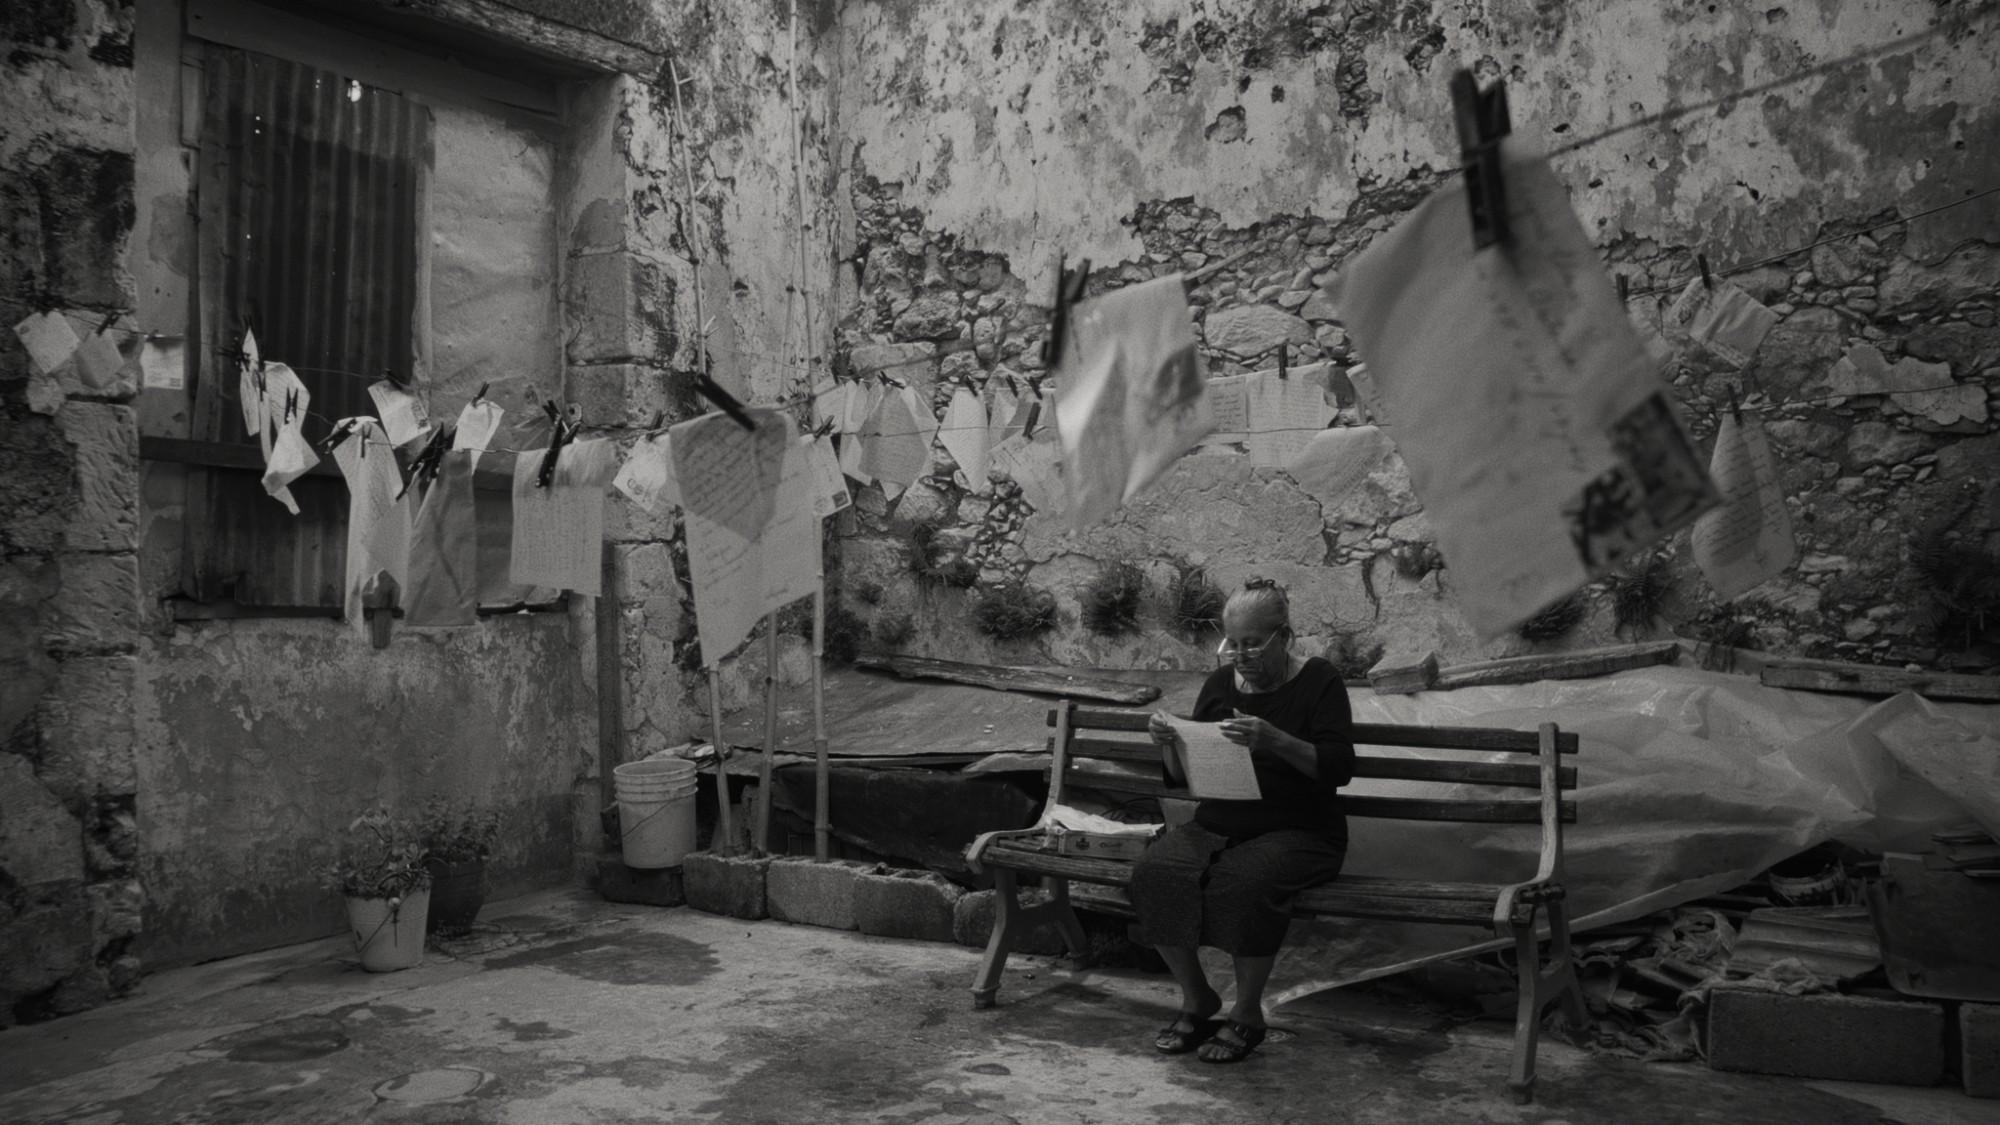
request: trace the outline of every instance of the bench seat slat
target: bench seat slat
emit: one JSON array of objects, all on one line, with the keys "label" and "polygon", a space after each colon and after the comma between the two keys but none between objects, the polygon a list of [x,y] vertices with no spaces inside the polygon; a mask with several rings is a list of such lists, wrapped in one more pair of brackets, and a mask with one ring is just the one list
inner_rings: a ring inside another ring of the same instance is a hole
[{"label": "bench seat slat", "polygon": [[[1398,819],[1485,823],[1510,823],[1541,824],[1541,808],[1539,800],[1465,800],[1397,798],[1343,795],[1340,800],[1345,815]],[[1563,823],[1576,823],[1576,803],[1572,800],[1564,800],[1559,803],[1559,817]]]},{"label": "bench seat slat", "polygon": [[[1498,728],[1356,723],[1353,728],[1356,745],[1371,745],[1538,754],[1540,745],[1538,732]],[[1076,706],[1071,716],[1072,731],[1147,732],[1152,711],[1136,709]],[[1558,731],[1557,748],[1560,754],[1578,753],[1580,739],[1574,732]],[[1047,712],[1046,724],[1052,727],[1057,724],[1057,708]]]},{"label": "bench seat slat", "polygon": [[[1536,789],[1540,787],[1539,766],[1529,763],[1489,763],[1357,754],[1354,777],[1491,785]],[[1156,766],[1160,761],[1159,751],[1150,743],[1076,735],[1071,741],[1071,758],[1125,762]],[[1567,790],[1576,787],[1577,767],[1565,766],[1559,768],[1559,784]]]},{"label": "bench seat slat", "polygon": [[1341,917],[1418,921],[1472,925],[1492,925],[1493,907],[1491,902],[1484,903],[1453,900],[1371,896],[1342,890],[1337,882],[1301,892],[1294,902],[1294,913],[1300,915],[1324,914]]}]

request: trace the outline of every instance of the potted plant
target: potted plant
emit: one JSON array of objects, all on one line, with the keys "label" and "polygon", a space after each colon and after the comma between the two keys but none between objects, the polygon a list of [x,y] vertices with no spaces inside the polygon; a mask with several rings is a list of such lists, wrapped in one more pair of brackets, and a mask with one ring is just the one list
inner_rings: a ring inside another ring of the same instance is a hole
[{"label": "potted plant", "polygon": [[469,931],[485,899],[484,866],[500,831],[498,811],[478,808],[470,803],[455,805],[435,796],[425,804],[420,820],[419,837],[426,850],[432,887],[429,929],[448,935]]},{"label": "potted plant", "polygon": [[425,850],[413,825],[392,816],[386,807],[378,806],[356,818],[349,826],[341,857],[323,869],[323,883],[344,895],[349,921],[364,969],[381,973],[421,963],[429,904],[431,875],[425,864]]}]

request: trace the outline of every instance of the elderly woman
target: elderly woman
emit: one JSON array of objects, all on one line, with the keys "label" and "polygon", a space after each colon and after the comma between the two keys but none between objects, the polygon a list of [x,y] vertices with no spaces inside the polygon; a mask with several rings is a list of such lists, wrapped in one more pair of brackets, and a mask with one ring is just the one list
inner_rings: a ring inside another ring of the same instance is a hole
[{"label": "elderly woman", "polygon": [[[1142,940],[1157,947],[1182,990],[1179,1018],[1156,1037],[1156,1049],[1174,1055],[1198,1049],[1203,1062],[1240,1062],[1266,1038],[1263,992],[1289,924],[1291,899],[1300,891],[1337,877],[1345,855],[1348,831],[1335,792],[1351,779],[1354,760],[1349,703],[1341,676],[1326,660],[1293,652],[1288,602],[1283,590],[1268,580],[1252,579],[1224,605],[1221,655],[1229,660],[1202,685],[1191,719],[1220,723],[1223,736],[1249,750],[1262,798],[1255,800],[1201,800],[1192,821],[1161,835],[1136,866],[1131,887]],[[1217,1020],[1223,1001],[1204,975],[1196,948],[1205,944],[1234,956],[1235,996],[1225,1020]],[[1173,781],[1180,781],[1179,742],[1163,714],[1155,714],[1151,728]]]}]

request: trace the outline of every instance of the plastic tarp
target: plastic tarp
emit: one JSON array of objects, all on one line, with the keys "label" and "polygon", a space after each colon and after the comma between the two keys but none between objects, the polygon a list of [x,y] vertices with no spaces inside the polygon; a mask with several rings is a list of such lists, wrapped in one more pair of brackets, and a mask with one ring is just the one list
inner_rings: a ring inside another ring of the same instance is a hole
[{"label": "plastic tarp", "polygon": [[[2000,832],[2000,706],[1934,703],[1906,693],[1882,702],[1769,688],[1742,676],[1657,667],[1596,679],[1389,696],[1351,692],[1355,721],[1532,729],[1548,720],[1580,735],[1581,751],[1564,762],[1578,766],[1578,823],[1565,827],[1565,882],[1573,930],[1625,920],[1740,885],[1782,858],[1831,839],[1873,852],[1926,849],[1932,830],[1973,821]],[[1296,921],[1272,979],[1275,1001],[1505,944],[1489,929],[1345,920]],[[1539,855],[1540,826],[1434,824],[1350,818],[1349,873],[1413,879],[1510,883],[1533,877]],[[1342,792],[1386,796],[1504,796],[1493,789],[1362,778]],[[1513,754],[1467,755],[1466,760],[1522,760]],[[1377,746],[1364,753],[1416,753]]]}]

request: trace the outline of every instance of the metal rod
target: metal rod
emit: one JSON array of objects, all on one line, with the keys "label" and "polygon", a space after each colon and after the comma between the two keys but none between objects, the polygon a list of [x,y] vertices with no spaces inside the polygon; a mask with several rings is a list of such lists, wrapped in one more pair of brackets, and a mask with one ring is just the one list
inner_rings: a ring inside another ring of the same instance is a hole
[{"label": "metal rod", "polygon": [[824,863],[830,860],[830,781],[828,747],[825,725],[824,690],[824,647],[826,591],[823,573],[814,595],[814,617],[812,683],[814,718],[813,742],[815,758],[815,804],[814,825],[816,862]]},{"label": "metal rod", "polygon": [[777,668],[779,656],[776,612],[765,617],[767,663],[765,686],[764,744],[759,770],[759,787],[755,810],[755,853],[761,855],[769,855],[769,827],[772,798],[773,762],[776,751],[777,731]]},{"label": "metal rod", "polygon": [[712,667],[707,671],[713,727],[714,748],[716,756],[716,786],[718,805],[716,836],[721,844],[711,841],[711,853],[726,856],[734,854],[735,840],[726,767],[727,745],[724,738],[723,717],[718,669]]}]

